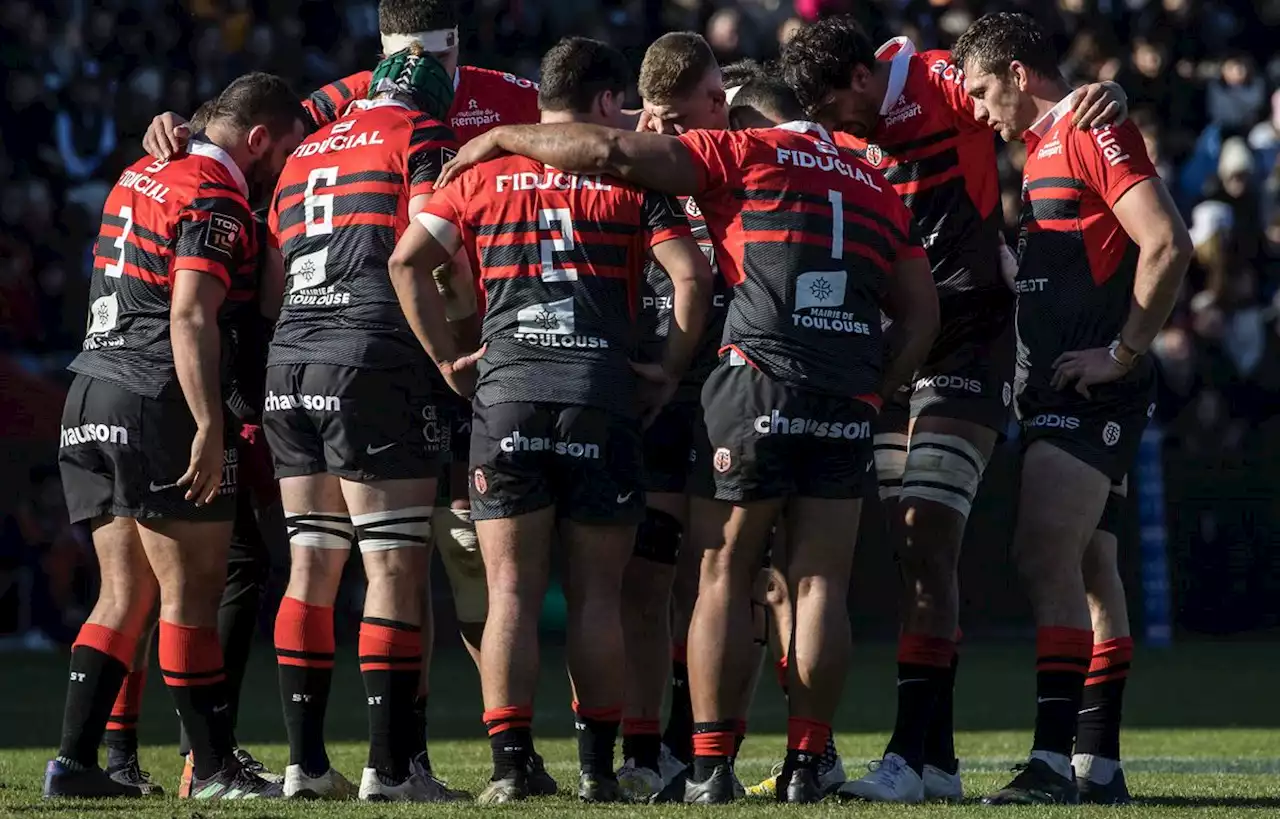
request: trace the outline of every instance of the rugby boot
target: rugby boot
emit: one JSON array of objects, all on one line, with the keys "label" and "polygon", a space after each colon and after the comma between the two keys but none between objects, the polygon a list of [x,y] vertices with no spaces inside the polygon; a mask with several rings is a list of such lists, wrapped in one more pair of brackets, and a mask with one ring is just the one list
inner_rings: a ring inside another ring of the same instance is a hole
[{"label": "rugby boot", "polygon": [[984,805],[997,805],[1080,804],[1080,794],[1074,779],[1062,776],[1043,760],[1032,758],[1027,763],[1017,766],[1013,769],[1017,774],[1009,784],[999,791],[982,799]]},{"label": "rugby boot", "polygon": [[924,785],[921,775],[916,773],[901,756],[895,753],[887,753],[882,760],[868,763],[869,773],[858,780],[844,783],[837,791],[842,799],[856,799],[873,802],[882,802],[906,804],[915,804],[924,801]]},{"label": "rugby boot", "polygon": [[75,798],[137,798],[145,795],[141,787],[115,778],[99,767],[78,767],[66,764],[55,759],[48,762],[45,773],[42,793],[44,798],[70,797]]},{"label": "rugby boot", "polygon": [[926,763],[923,768],[923,777],[924,797],[926,801],[961,802],[964,798],[963,785],[962,780],[958,772],[958,761],[955,773],[950,773],[939,767]]},{"label": "rugby boot", "polygon": [[138,787],[144,796],[164,796],[163,788],[152,781],[150,773],[141,769],[137,754],[132,754],[118,764],[109,766],[106,770],[107,775],[121,784]]},{"label": "rugby boot", "polygon": [[340,801],[352,799],[356,794],[356,788],[341,773],[331,767],[319,776],[313,777],[306,772],[301,765],[288,765],[285,771],[283,783],[283,791],[285,798],[307,800],[323,800]]},{"label": "rugby boot", "polygon": [[691,779],[686,780],[683,801],[687,804],[728,804],[735,801],[734,776],[731,768],[726,765],[717,765],[712,773],[705,781],[697,782]]},{"label": "rugby boot", "polygon": [[598,775],[584,770],[580,775],[578,794],[580,801],[586,803],[610,803],[624,801],[624,795],[618,779],[612,774]]},{"label": "rugby boot", "polygon": [[1079,793],[1079,799],[1082,804],[1120,805],[1130,804],[1132,800],[1125,777],[1123,769],[1117,769],[1109,782],[1105,783],[1098,783],[1086,778],[1077,777],[1076,782]]}]

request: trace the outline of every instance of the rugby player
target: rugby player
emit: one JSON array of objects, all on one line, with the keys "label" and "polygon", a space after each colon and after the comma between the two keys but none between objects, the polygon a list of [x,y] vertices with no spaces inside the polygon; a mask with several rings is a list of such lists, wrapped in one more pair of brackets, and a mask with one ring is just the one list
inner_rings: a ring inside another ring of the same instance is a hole
[{"label": "rugby player", "polygon": [[1007,787],[984,799],[987,804],[1077,803],[1081,798],[1070,760],[1081,702],[1095,647],[1082,563],[1104,510],[1111,486],[1122,481],[1133,461],[1143,429],[1154,410],[1154,367],[1144,354],[1170,314],[1192,252],[1190,235],[1148,156],[1138,129],[1130,123],[1082,131],[1066,122],[1075,98],[1060,73],[1050,37],[1028,16],[1000,12],[980,18],[958,41],[953,53],[977,115],[1008,140],[1021,138],[1027,145],[1016,292],[1018,348],[1016,402],[1023,429],[1024,463],[1014,548],[1020,574],[1029,591],[1037,627],[1036,728],[1029,760]]},{"label": "rugby player", "polygon": [[264,73],[237,78],[215,101],[206,129],[193,140],[187,155],[173,161],[140,160],[126,171],[107,198],[93,274],[89,320],[83,351],[70,365],[76,374],[63,415],[59,459],[72,522],[89,521],[102,576],[100,596],[73,649],[62,742],[45,775],[45,796],[139,796],[142,785],[112,778],[96,766],[97,748],[159,594],[159,663],[192,744],[196,794],[203,799],[230,799],[279,796],[280,788],[251,772],[236,759],[229,712],[230,700],[217,628],[219,598],[224,588],[236,493],[235,443],[240,426],[224,420],[220,319],[235,307],[229,295],[253,292],[259,256],[249,203],[267,195],[287,157],[302,137],[306,116],[284,80]]},{"label": "rugby player", "polygon": [[[472,508],[488,575],[490,610],[482,646],[485,717],[493,749],[494,774],[480,802],[499,804],[529,795],[526,773],[538,650],[537,620],[545,591],[552,530],[558,522],[567,557],[568,657],[575,690],[580,768],[579,797],[587,802],[617,801],[623,797],[613,769],[613,752],[624,700],[626,671],[620,594],[644,509],[637,399],[643,398],[646,422],[670,396],[696,352],[710,291],[710,266],[693,241],[678,202],[599,176],[572,176],[517,156],[479,167],[436,195],[398,248],[391,270],[407,317],[447,377],[456,370],[434,289],[423,275],[465,245],[478,260],[486,307],[472,437]],[[624,57],[609,45],[585,38],[568,38],[548,51],[541,64],[540,104],[543,123],[623,123],[622,102],[631,75]],[[628,357],[634,322],[632,309],[649,253],[672,280],[673,316],[661,363],[635,366],[655,378],[656,396],[641,396]]]},{"label": "rugby player", "polygon": [[334,659],[333,606],[351,545],[359,545],[367,583],[359,642],[360,663],[369,708],[370,750],[358,792],[361,799],[383,801],[450,801],[463,797],[432,776],[413,708],[422,665],[421,618],[440,445],[427,431],[438,421],[431,366],[412,337],[384,271],[399,233],[428,200],[441,165],[455,143],[451,131],[441,123],[452,101],[453,87],[444,68],[416,44],[381,61],[373,77],[369,100],[306,139],[285,166],[268,215],[273,244],[283,253],[289,283],[268,356],[264,426],[280,482],[291,551],[290,579],[275,622],[275,641],[290,754],[284,785],[285,796],[347,798],[351,785],[329,764],[323,732]]},{"label": "rugby player", "polygon": [[[877,801],[918,802],[924,799],[960,799],[962,791],[954,745],[952,710],[958,628],[957,564],[966,521],[992,448],[1007,427],[1013,375],[1012,298],[1001,274],[1000,204],[994,140],[964,92],[961,75],[945,50],[917,53],[908,39],[898,38],[876,50],[852,17],[832,17],[802,28],[782,50],[781,70],[813,117],[836,131],[836,142],[882,170],[913,213],[925,239],[939,293],[942,329],[927,362],[877,420],[876,458],[881,497],[904,581],[895,727],[883,757],[865,778],[842,787],[843,795]],[[1075,126],[1104,123],[1124,113],[1123,92],[1110,85],[1093,87],[1076,97]]]},{"label": "rugby player", "polygon": [[[772,527],[786,507],[789,521],[787,578],[796,613],[789,659],[789,748],[777,796],[783,801],[804,802],[822,798],[814,769],[827,739],[849,654],[849,626],[845,605],[853,539],[871,464],[870,419],[883,394],[892,394],[922,360],[936,332],[938,300],[909,213],[876,170],[855,159],[840,158],[824,127],[804,120],[793,98],[781,113],[793,121],[773,129],[736,132],[695,132],[676,138],[583,126],[498,128],[467,145],[446,167],[442,180],[498,152],[508,151],[580,173],[609,173],[672,194],[694,196],[703,211],[722,271],[736,287],[727,317],[721,361],[702,392],[714,484],[691,508],[691,543],[704,551],[689,650],[695,729],[695,770],[684,795],[688,802],[717,803],[734,799],[729,763],[750,666],[750,588]],[[881,308],[899,319],[887,340],[878,324]]]},{"label": "rugby player", "polygon": [[[456,93],[446,122],[462,143],[496,125],[538,122],[537,83],[506,73],[460,64],[459,11],[456,0],[380,0],[379,25],[384,53],[392,53],[415,41],[439,61],[452,76]],[[484,569],[469,512],[467,463],[471,416],[470,407],[447,393],[439,407],[440,418],[434,428],[443,448],[452,449],[453,461],[440,486],[441,497],[434,510],[433,540],[449,579],[462,640],[476,664],[487,605]],[[344,114],[351,102],[366,98],[372,72],[366,70],[338,80],[312,93],[304,103],[318,129]],[[153,119],[143,145],[156,158],[166,159],[184,149],[189,130],[178,115],[168,111]],[[557,787],[537,752],[530,759],[530,787],[536,795],[555,794]],[[429,668],[433,644],[433,624],[430,611],[424,609],[422,636],[424,668]],[[426,733],[428,678],[424,675],[415,709]],[[476,337],[479,328],[468,324],[474,317],[454,324],[463,337]],[[477,263],[462,256],[452,264],[474,268]],[[442,282],[450,278],[452,270],[440,270]]]}]

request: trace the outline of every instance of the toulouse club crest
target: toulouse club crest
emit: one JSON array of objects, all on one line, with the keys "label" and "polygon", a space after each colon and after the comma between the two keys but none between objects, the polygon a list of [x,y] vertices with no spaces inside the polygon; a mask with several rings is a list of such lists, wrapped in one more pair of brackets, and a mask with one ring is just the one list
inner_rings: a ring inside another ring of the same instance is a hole
[{"label": "toulouse club crest", "polygon": [[883,160],[883,153],[881,147],[875,144],[868,144],[865,154],[866,161],[871,165],[875,167],[879,167]]},{"label": "toulouse club crest", "polygon": [[687,197],[684,201],[684,209],[687,215],[693,218],[702,218],[702,213],[696,201],[691,197]]}]

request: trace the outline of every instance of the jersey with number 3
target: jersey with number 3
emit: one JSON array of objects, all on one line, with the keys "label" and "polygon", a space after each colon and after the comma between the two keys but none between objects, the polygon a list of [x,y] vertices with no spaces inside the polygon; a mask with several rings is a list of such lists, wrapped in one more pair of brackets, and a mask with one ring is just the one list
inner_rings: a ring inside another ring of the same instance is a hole
[{"label": "jersey with number 3", "polygon": [[735,289],[728,308],[722,353],[730,353],[776,380],[805,390],[872,401],[880,386],[885,354],[880,323],[882,291],[897,260],[924,256],[911,214],[881,174],[835,146],[824,129],[811,122],[790,122],[774,128],[739,131],[696,131],[680,136],[699,170],[697,199],[715,249],[721,273]]},{"label": "jersey with number 3", "polygon": [[267,365],[320,363],[370,369],[393,369],[426,356],[405,320],[387,272],[387,263],[408,221],[408,207],[412,197],[431,194],[442,166],[456,145],[449,129],[427,115],[390,100],[366,104],[304,140],[286,163],[273,198],[268,220],[271,243],[283,253],[287,278],[281,311]]},{"label": "jersey with number 3", "polygon": [[523,157],[508,156],[473,167],[433,197],[418,221],[451,253],[464,246],[479,263],[483,318],[482,339],[487,348],[479,367],[478,400],[485,405],[512,402],[543,402],[595,407],[626,416],[635,415],[635,376],[629,364],[636,341],[636,309],[649,248],[691,233],[679,203],[672,197],[641,190],[608,177],[568,174]]},{"label": "jersey with number 3", "polygon": [[248,189],[243,173],[227,153],[213,144],[197,138],[184,157],[168,162],[145,158],[128,167],[108,195],[94,255],[88,320],[82,350],[68,368],[74,372],[110,382],[137,394],[156,399],[177,383],[170,335],[170,298],[175,271],[190,270],[216,277],[230,293],[252,288],[258,265],[258,243],[247,198]]}]

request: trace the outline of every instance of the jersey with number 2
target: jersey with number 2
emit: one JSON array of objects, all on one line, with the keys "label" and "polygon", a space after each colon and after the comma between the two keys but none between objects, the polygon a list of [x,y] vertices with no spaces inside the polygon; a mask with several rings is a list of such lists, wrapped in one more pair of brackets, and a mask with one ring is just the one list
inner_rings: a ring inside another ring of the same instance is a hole
[{"label": "jersey with number 2", "polygon": [[449,129],[429,116],[390,100],[365,104],[304,140],[285,165],[271,204],[268,223],[271,243],[283,253],[287,277],[283,303],[267,364],[328,364],[370,369],[393,369],[425,357],[404,316],[388,276],[387,263],[408,221],[408,205],[415,196],[431,194],[441,168],[457,146]]},{"label": "jersey with number 2", "polygon": [[835,147],[826,131],[812,122],[791,122],[773,128],[742,131],[694,131],[679,137],[691,153],[699,175],[696,197],[716,251],[720,272],[735,289],[727,313],[722,354],[730,352],[776,381],[825,394],[849,397],[874,396],[880,388],[884,357],[880,320],[881,294],[897,260],[925,256],[910,213],[879,171]]}]

